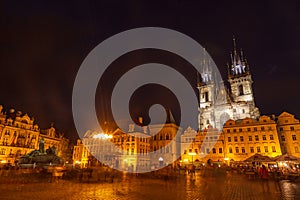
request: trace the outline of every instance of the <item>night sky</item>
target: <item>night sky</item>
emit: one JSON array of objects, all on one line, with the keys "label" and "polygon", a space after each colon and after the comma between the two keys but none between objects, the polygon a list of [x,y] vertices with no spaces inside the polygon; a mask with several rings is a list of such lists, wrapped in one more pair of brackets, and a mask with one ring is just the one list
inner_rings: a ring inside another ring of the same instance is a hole
[{"label": "night sky", "polygon": [[222,73],[226,79],[226,64],[230,58],[229,54],[232,49],[232,35],[236,35],[238,47],[243,49],[249,63],[254,82],[253,86],[256,103],[262,114],[279,114],[283,111],[287,111],[300,117],[299,90],[300,76],[300,3],[282,3],[285,1],[265,1],[257,3],[245,3],[241,1],[232,2],[228,1],[217,2],[209,1],[202,3],[196,0],[140,1],[111,0],[92,1],[73,1],[66,2],[58,1],[0,1],[0,49],[1,53],[0,60],[1,71],[0,86],[0,102],[7,112],[11,107],[35,117],[36,122],[43,128],[49,127],[51,122],[61,131],[71,138],[77,138],[72,116],[72,89],[76,74],[82,62],[89,52],[102,41],[115,34],[133,28],[152,26],[170,28],[181,32],[193,38],[205,47]]}]

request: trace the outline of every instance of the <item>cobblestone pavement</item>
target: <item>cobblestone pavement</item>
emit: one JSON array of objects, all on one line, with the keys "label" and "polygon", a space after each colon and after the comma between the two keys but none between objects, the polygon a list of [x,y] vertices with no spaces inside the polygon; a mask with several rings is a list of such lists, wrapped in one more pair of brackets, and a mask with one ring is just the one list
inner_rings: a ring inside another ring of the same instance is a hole
[{"label": "cobblestone pavement", "polygon": [[250,179],[239,174],[220,174],[216,173],[212,174],[198,173],[194,176],[188,175],[182,175],[176,179],[171,179],[167,180],[154,178],[145,178],[125,176],[121,180],[116,180],[112,183],[102,182],[104,183],[81,183],[74,181],[61,180],[57,183],[40,182],[40,183],[23,183],[16,184],[10,183],[6,184],[0,183],[0,199],[29,199],[33,200],[38,199],[73,199],[77,200],[108,199],[146,199],[167,199],[174,200],[178,199],[182,200],[185,199],[189,200],[196,199],[228,199],[232,200],[239,199],[266,199],[270,200],[277,199],[300,199],[300,182],[280,181],[272,181],[274,180],[265,181],[258,179]]}]

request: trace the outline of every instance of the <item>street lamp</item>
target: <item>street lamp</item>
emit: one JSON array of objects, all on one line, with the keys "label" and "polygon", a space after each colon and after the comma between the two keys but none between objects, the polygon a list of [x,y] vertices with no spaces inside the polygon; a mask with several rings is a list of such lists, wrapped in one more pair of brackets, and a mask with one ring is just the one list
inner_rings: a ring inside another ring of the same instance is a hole
[{"label": "street lamp", "polygon": [[194,152],[190,152],[190,153],[187,154],[191,156],[192,156],[192,165],[193,163],[193,156],[198,155]]}]

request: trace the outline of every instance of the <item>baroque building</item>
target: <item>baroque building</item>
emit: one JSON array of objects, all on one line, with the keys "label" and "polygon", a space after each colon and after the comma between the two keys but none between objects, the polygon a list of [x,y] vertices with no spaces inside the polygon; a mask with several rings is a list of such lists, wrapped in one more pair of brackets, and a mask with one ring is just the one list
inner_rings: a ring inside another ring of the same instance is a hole
[{"label": "baroque building", "polygon": [[[107,165],[119,169],[133,171],[147,171],[152,167],[156,168],[168,165],[170,164],[180,156],[180,140],[181,128],[175,124],[175,121],[170,111],[167,114],[166,124],[157,124],[146,126],[138,126],[131,124],[129,126],[129,130],[126,132],[118,128],[114,131],[109,133],[101,133],[94,131],[87,131],[82,141],[78,140],[77,144],[74,148],[73,155],[73,163],[77,164],[81,167],[95,166],[101,164],[98,162],[90,162],[94,159],[102,161]],[[142,124],[142,118],[139,118],[140,124]]]},{"label": "baroque building", "polygon": [[277,126],[276,122],[267,116],[262,116],[257,120],[247,118],[239,120],[228,120],[225,124],[223,129],[225,140],[225,156],[231,161],[242,161],[255,154],[260,154],[264,156],[275,157],[282,154],[279,140],[277,130]]},{"label": "baroque building", "polygon": [[199,91],[199,103],[198,128],[200,131],[211,126],[221,131],[225,122],[230,119],[242,119],[247,117],[257,119],[260,115],[259,109],[255,105],[252,84],[253,83],[248,62],[244,57],[242,49],[239,53],[237,49],[235,38],[233,38],[233,53],[231,53],[231,61],[228,65],[228,76],[229,90],[227,90],[223,83],[216,79],[216,74],[211,66],[210,62],[206,60],[206,54],[204,51],[204,57],[201,75],[201,81],[198,81],[197,87]]},{"label": "baroque building", "polygon": [[15,111],[14,109],[10,109],[8,113],[5,113],[2,106],[0,104],[0,164],[8,164],[15,165],[21,156],[23,156],[30,152],[34,150],[38,150],[39,148],[41,138],[44,138],[45,141],[44,146],[44,151],[48,148],[53,146],[56,148],[58,156],[60,156],[65,159],[68,159],[66,154],[68,147],[69,143],[68,139],[64,138],[62,134],[58,134],[54,127],[45,130],[41,130],[37,124],[35,124],[34,118],[29,117],[27,114],[24,114],[20,111]]},{"label": "baroque building", "polygon": [[295,119],[294,115],[291,114],[286,112],[283,112],[282,114],[278,116],[277,121],[277,128],[279,136],[279,140],[281,144],[281,149],[283,154],[286,154],[295,156],[300,158],[300,124],[298,119]]}]

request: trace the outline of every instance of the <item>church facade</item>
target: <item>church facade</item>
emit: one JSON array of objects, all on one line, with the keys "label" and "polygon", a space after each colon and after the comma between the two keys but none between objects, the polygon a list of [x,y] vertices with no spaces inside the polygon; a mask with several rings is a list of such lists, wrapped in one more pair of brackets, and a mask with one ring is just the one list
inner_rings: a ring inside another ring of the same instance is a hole
[{"label": "church facade", "polygon": [[222,130],[223,126],[227,120],[231,119],[235,120],[239,119],[248,118],[258,119],[260,115],[259,109],[255,105],[255,103],[252,86],[253,82],[248,63],[243,54],[242,50],[238,51],[237,48],[235,38],[233,38],[233,53],[231,53],[231,61],[228,65],[228,81],[229,87],[228,91],[222,82],[217,82],[213,76],[216,74],[210,64],[210,62],[207,62],[204,55],[203,67],[201,74],[201,80],[198,81],[197,87],[199,91],[199,101],[198,128],[200,131],[211,126],[220,130]]}]

